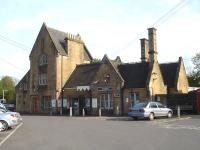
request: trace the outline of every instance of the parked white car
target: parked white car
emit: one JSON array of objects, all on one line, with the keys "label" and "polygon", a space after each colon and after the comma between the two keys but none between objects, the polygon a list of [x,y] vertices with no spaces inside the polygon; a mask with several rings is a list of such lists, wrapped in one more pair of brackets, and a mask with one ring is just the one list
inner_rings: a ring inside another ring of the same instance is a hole
[{"label": "parked white car", "polygon": [[173,113],[174,112],[170,109],[162,105],[161,103],[157,102],[146,102],[142,103],[139,103],[133,106],[133,108],[131,108],[129,114],[128,112],[128,116],[129,116],[135,119],[142,118],[150,118],[148,119],[152,120],[156,117],[167,116],[165,117],[171,118]]}]

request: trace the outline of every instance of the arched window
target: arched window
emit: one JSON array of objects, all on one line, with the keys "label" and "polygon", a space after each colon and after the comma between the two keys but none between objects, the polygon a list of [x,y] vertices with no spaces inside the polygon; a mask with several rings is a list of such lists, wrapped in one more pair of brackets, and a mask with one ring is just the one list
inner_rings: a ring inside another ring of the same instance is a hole
[{"label": "arched window", "polygon": [[40,65],[43,65],[48,64],[48,59],[46,54],[42,54],[40,57],[39,62]]}]

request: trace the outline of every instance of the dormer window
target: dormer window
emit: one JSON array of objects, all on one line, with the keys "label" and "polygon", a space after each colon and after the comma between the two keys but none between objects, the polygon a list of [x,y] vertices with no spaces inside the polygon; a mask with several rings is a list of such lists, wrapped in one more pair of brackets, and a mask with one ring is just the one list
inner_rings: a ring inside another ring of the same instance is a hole
[{"label": "dormer window", "polygon": [[40,66],[43,65],[49,64],[48,63],[48,59],[46,54],[42,54],[40,57],[39,62]]}]

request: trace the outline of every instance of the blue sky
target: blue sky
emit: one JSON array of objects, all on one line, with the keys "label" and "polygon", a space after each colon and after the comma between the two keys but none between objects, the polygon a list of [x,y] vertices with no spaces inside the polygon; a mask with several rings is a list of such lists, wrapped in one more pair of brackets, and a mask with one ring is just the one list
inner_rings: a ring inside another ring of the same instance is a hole
[{"label": "blue sky", "polygon": [[[0,30],[0,76],[9,75],[21,79],[28,70],[29,68],[29,56],[32,47],[43,22],[44,22],[49,26],[65,32],[69,32],[73,34],[79,33],[86,44],[93,57],[102,58],[105,53],[112,59],[119,55],[124,62],[133,62],[140,61],[140,38],[147,37],[147,28],[152,26],[153,23],[179,3],[182,2],[179,9],[173,13],[162,22],[154,25],[157,29],[158,55],[159,62],[166,62],[177,61],[180,55],[184,58],[185,65],[187,70],[191,72],[191,57],[195,55],[200,49],[199,42],[200,44],[200,0],[130,0],[70,0],[50,0],[2,0],[1,5],[0,14],[1,18],[0,23],[1,27]],[[23,48],[19,48],[7,43],[2,40],[1,36],[3,36],[23,44]]]}]

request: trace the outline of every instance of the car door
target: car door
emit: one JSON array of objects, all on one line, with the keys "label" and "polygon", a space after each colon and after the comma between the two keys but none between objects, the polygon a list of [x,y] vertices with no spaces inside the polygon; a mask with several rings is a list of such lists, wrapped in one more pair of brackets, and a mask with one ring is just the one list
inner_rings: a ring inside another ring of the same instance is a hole
[{"label": "car door", "polygon": [[150,107],[153,112],[155,116],[160,116],[159,112],[160,114],[160,112],[158,107],[156,103],[155,102],[151,102],[150,105]]},{"label": "car door", "polygon": [[160,113],[159,111],[160,116],[166,116],[168,113],[168,109],[160,103],[157,103],[158,107],[160,110],[159,109]]}]

